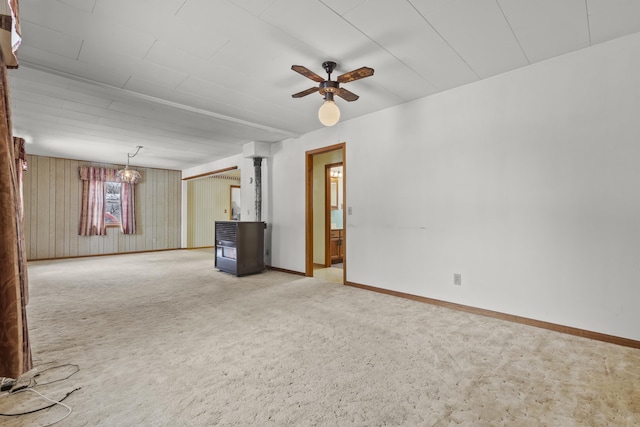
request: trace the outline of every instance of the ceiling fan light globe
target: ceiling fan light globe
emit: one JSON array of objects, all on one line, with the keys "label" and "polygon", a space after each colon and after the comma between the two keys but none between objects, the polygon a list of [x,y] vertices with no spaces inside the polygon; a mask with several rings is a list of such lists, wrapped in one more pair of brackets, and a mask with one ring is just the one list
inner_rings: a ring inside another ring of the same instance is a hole
[{"label": "ceiling fan light globe", "polygon": [[340,111],[338,107],[334,101],[330,100],[325,100],[320,108],[318,112],[318,117],[321,123],[325,126],[333,126],[339,121],[340,117]]}]

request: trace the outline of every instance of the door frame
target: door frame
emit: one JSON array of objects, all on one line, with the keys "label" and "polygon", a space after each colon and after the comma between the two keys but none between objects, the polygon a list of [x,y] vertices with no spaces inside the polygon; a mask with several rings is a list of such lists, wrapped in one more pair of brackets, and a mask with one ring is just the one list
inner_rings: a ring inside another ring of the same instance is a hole
[{"label": "door frame", "polygon": [[[347,197],[346,186],[347,167],[346,160],[346,142],[336,144],[312,150],[306,151],[305,156],[306,167],[305,186],[305,275],[313,278],[313,212],[314,208],[313,203],[313,156],[319,154],[342,149],[343,181],[343,204],[346,204]],[[346,209],[343,209],[343,238],[346,247],[347,236],[346,223]],[[347,256],[345,251],[343,263],[343,283],[346,283]]]}]

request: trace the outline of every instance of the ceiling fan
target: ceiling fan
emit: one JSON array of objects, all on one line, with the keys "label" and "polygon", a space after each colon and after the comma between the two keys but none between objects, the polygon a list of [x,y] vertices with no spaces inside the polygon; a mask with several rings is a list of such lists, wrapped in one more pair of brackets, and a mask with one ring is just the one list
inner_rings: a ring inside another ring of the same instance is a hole
[{"label": "ceiling fan", "polygon": [[323,96],[325,100],[318,113],[320,121],[326,126],[332,126],[339,120],[340,112],[333,99],[334,93],[349,102],[357,100],[359,96],[350,91],[340,87],[340,83],[347,83],[374,75],[374,69],[367,67],[362,67],[357,69],[340,75],[335,80],[331,80],[331,74],[334,70],[337,64],[332,61],[325,61],[322,65],[328,75],[327,80],[303,66],[299,65],[292,65],[291,69],[312,80],[319,83],[319,86],[310,88],[292,95],[293,98],[300,98],[313,93],[318,92]]}]

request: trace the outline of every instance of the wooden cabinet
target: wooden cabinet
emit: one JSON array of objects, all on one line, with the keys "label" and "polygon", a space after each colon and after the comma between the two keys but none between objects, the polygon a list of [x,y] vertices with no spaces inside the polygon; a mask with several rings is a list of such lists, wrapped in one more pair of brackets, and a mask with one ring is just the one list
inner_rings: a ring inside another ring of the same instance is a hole
[{"label": "wooden cabinet", "polygon": [[340,229],[332,229],[330,233],[330,246],[331,264],[339,263],[343,262],[344,256],[344,230]]}]

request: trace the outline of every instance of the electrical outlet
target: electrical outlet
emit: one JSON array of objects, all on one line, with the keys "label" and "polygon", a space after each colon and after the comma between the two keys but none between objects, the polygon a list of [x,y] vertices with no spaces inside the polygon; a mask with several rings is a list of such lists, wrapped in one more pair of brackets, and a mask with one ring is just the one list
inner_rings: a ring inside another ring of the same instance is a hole
[{"label": "electrical outlet", "polygon": [[348,208],[348,213],[346,214],[351,215],[352,215],[352,208],[350,205]]},{"label": "electrical outlet", "polygon": [[454,277],[453,284],[459,286],[461,286],[461,274],[457,273],[454,273]]}]

